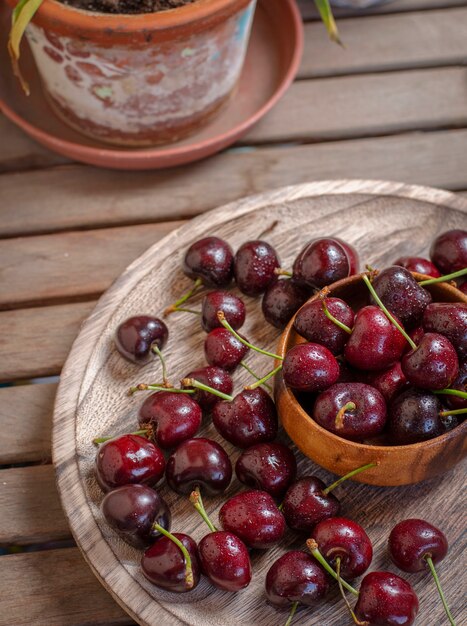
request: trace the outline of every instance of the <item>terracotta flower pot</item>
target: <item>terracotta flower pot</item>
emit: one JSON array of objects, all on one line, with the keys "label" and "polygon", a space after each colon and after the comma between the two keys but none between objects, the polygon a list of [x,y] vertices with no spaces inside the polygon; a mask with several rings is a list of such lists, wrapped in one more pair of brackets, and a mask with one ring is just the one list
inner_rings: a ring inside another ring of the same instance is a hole
[{"label": "terracotta flower pot", "polygon": [[[90,137],[111,143],[137,146],[176,141],[205,125],[228,98],[234,89],[243,65],[256,0],[200,0],[169,11],[132,15],[98,13],[75,9],[53,0],[44,0],[26,33],[49,100],[57,114],[71,126]],[[17,0],[8,0],[13,6]]]}]

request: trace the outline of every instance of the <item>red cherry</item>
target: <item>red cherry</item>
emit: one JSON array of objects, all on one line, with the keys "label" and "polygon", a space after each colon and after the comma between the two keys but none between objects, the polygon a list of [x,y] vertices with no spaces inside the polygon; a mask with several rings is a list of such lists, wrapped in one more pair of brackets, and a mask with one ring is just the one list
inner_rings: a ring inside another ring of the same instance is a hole
[{"label": "red cherry", "polygon": [[361,582],[358,600],[355,609],[357,619],[368,622],[369,626],[411,626],[415,621],[419,608],[419,604],[417,596],[409,583],[398,576],[389,572],[376,571],[368,573]]},{"label": "red cherry", "polygon": [[234,274],[237,285],[241,292],[250,296],[256,296],[262,294],[276,278],[275,269],[279,267],[279,261],[276,253],[274,249],[269,243],[259,240],[244,242],[235,255],[234,264]]},{"label": "red cherry", "polygon": [[[294,323],[294,327],[297,333],[309,341],[323,345],[335,355],[341,354],[349,338],[349,334],[330,320],[325,314],[323,310],[323,304],[320,299],[307,303],[300,309],[295,318]],[[333,316],[346,326],[352,328],[354,324],[355,314],[346,302],[338,298],[328,297],[325,302],[327,308]]]},{"label": "red cherry", "polygon": [[467,304],[461,303],[441,303],[437,302],[431,304],[426,307],[423,317],[422,322],[425,332],[438,333],[445,336],[452,344],[456,350],[460,359],[467,360]]},{"label": "red cherry", "polygon": [[128,319],[119,325],[116,332],[115,340],[118,351],[127,359],[135,363],[147,363],[151,358],[151,348],[156,345],[160,350],[164,347],[168,338],[168,329],[164,322],[157,318],[144,315],[140,315]]},{"label": "red cherry", "polygon": [[192,244],[187,251],[184,258],[183,267],[185,274],[192,279],[201,279],[204,285],[215,288],[228,286],[233,277],[233,252],[229,244],[220,238],[212,236],[201,239]]},{"label": "red cherry", "polygon": [[201,566],[203,571],[213,585],[219,589],[231,592],[237,592],[248,586],[252,576],[250,559],[248,550],[244,543],[234,534],[223,531],[215,531],[203,537],[199,543],[199,553]]},{"label": "red cherry", "polygon": [[441,234],[434,240],[430,249],[430,257],[434,264],[440,269],[443,274],[448,274],[463,269],[467,266],[467,231],[458,229],[454,229]]},{"label": "red cherry", "polygon": [[208,333],[215,328],[222,327],[217,316],[218,311],[222,311],[226,319],[234,329],[238,329],[243,325],[246,315],[246,310],[243,301],[239,298],[227,291],[219,290],[207,293],[202,302],[202,316],[201,320],[203,329]]},{"label": "red cherry", "polygon": [[206,359],[210,365],[220,367],[230,372],[236,368],[247,354],[248,348],[235,337],[224,327],[212,330],[206,337],[204,348]]},{"label": "red cherry", "polygon": [[452,344],[445,336],[435,333],[425,333],[416,348],[402,357],[401,364],[403,373],[411,384],[422,389],[429,389],[440,390],[449,387],[457,376],[459,369],[458,357]]},{"label": "red cherry", "polygon": [[308,298],[308,291],[301,288],[291,280],[287,279],[280,279],[271,283],[264,294],[262,301],[262,311],[266,321],[277,328],[282,329],[285,327],[295,313]]},{"label": "red cherry", "polygon": [[293,266],[293,280],[299,285],[308,288],[322,288],[338,280],[348,277],[355,269],[356,252],[350,257],[348,252],[349,248],[348,244],[343,245],[343,243],[335,238],[321,238],[313,241],[307,244],[298,255]]},{"label": "red cherry", "polygon": [[426,259],[419,257],[412,257],[408,256],[398,258],[392,265],[404,267],[411,272],[415,272],[436,278],[441,276],[441,274],[435,265],[430,261]]},{"label": "red cherry", "polygon": [[217,402],[221,399],[212,393],[191,387],[189,385],[185,385],[183,381],[187,379],[193,379],[207,386],[227,395],[231,395],[233,388],[233,380],[229,373],[225,370],[216,366],[208,366],[191,371],[182,381],[182,387],[195,389],[195,393],[191,396],[201,407],[205,411],[209,413]]},{"label": "red cherry", "polygon": [[369,373],[366,377],[366,383],[367,383],[379,391],[388,403],[407,387],[409,383],[402,371],[401,363],[397,362],[396,364],[386,370],[373,372]]},{"label": "red cherry", "polygon": [[285,495],[282,507],[283,514],[289,527],[295,530],[306,532],[311,532],[317,523],[327,518],[336,516],[339,512],[340,506],[338,499],[331,493],[328,494],[324,493],[325,483],[315,476],[301,478],[290,486]]},{"label": "red cherry", "polygon": [[259,489],[267,492],[276,498],[281,498],[291,483],[295,480],[297,468],[295,456],[287,446],[274,442],[256,444],[250,447],[243,452],[236,462],[235,471],[239,481],[251,488]]},{"label": "red cherry", "polygon": [[287,352],[283,361],[283,368],[282,372],[285,383],[291,388],[299,391],[316,392],[325,389],[335,383],[339,377],[340,373],[338,362],[331,352],[325,347],[315,343],[297,344]]},{"label": "red cherry", "polygon": [[420,519],[407,519],[397,524],[390,533],[388,546],[390,557],[397,566],[405,572],[413,573],[428,570],[427,557],[432,559],[433,563],[437,563],[443,560],[447,554],[448,548],[448,543],[446,537],[439,529],[425,521]]}]

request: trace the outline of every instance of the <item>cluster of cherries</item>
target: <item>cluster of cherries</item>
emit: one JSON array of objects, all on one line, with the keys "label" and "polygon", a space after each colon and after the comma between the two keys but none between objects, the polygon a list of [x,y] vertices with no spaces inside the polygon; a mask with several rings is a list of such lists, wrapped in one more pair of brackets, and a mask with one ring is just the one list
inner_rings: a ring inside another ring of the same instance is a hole
[{"label": "cluster of cherries", "polygon": [[[313,418],[343,436],[358,439],[374,436],[386,423],[386,401],[399,402],[400,426],[392,430],[395,443],[408,442],[394,432],[413,433],[414,425],[405,426],[417,409],[411,395],[403,402],[407,381],[418,388],[409,392],[429,397],[436,407],[436,425],[428,436],[442,433],[466,409],[465,372],[458,364],[467,356],[467,306],[432,303],[429,293],[409,273],[441,274],[431,262],[418,259],[400,259],[400,266],[385,270],[367,282],[377,306],[364,307],[355,315],[345,302],[325,296],[303,307],[295,321],[297,331],[309,341],[290,350],[283,359],[255,346],[237,332],[245,321],[244,301],[225,290],[234,277],[239,290],[252,297],[263,294],[262,309],[266,320],[282,329],[313,291],[358,271],[358,255],[351,246],[336,238],[317,239],[306,246],[295,259],[292,273],[281,269],[276,251],[265,241],[246,242],[234,255],[228,243],[214,236],[194,243],[185,254],[184,272],[195,281],[191,290],[165,311],[165,316],[178,310],[199,314],[206,334],[205,354],[208,365],[187,373],[177,389],[168,381],[162,352],[168,338],[168,328],[162,319],[140,315],[126,320],[117,328],[116,345],[121,355],[135,363],[147,363],[155,353],[162,362],[162,382],[135,386],[129,391],[155,391],[142,404],[138,413],[139,431],[118,437],[95,439],[100,445],[96,460],[97,481],[106,493],[101,506],[105,519],[127,543],[144,550],[142,572],[155,585],[178,593],[194,590],[203,572],[217,588],[235,592],[248,586],[252,576],[249,550],[271,548],[281,540],[287,527],[313,537],[306,543],[311,552],[289,551],[274,563],[266,576],[266,596],[274,606],[291,605],[290,623],[298,604],[312,605],[326,594],[331,574],[343,588],[359,596],[355,609],[348,608],[356,624],[380,625],[413,624],[419,603],[409,583],[389,572],[372,572],[363,579],[359,593],[346,582],[364,573],[370,564],[373,550],[365,531],[353,521],[338,516],[340,504],[331,491],[345,479],[369,467],[359,468],[327,488],[317,477],[309,476],[296,480],[296,459],[288,447],[275,441],[279,425],[274,403],[265,389],[268,380],[281,369],[286,383],[296,391],[321,392],[314,404]],[[447,554],[445,535],[422,520],[406,520],[391,532],[390,552],[395,563],[406,572],[430,567]],[[168,505],[155,489],[165,475],[167,485],[178,494],[188,496],[211,530],[198,544],[185,533],[170,533],[171,517]],[[224,448],[213,440],[196,437],[204,415],[210,415],[217,431],[228,441],[243,450],[234,468],[238,480],[251,489],[228,499],[219,512],[220,531],[206,515],[202,497],[222,494],[229,487],[234,469]],[[467,232],[452,231],[436,239],[431,256],[441,271],[463,276],[467,263]],[[261,378],[255,375],[244,360],[250,348],[276,359],[281,364]],[[232,372],[241,364],[258,380],[233,396]],[[204,296],[200,312],[186,308],[185,303],[204,286],[215,289]],[[440,391],[457,405],[453,411],[442,411],[435,392]],[[365,371],[365,382],[353,382],[356,369]],[[416,440],[427,438],[425,424]],[[419,400],[424,412],[430,410],[426,400]],[[407,341],[418,342],[407,351]],[[407,337],[402,324],[413,332]]]}]

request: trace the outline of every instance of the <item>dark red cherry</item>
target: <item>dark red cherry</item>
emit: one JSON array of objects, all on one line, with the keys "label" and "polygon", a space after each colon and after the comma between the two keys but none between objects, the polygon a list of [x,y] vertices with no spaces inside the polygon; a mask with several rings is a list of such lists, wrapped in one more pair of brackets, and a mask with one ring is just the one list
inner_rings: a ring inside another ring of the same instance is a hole
[{"label": "dark red cherry", "polygon": [[276,498],[281,498],[291,483],[295,480],[297,468],[295,456],[289,448],[283,444],[274,442],[253,445],[244,451],[238,459],[235,466],[236,475],[240,482],[250,487],[262,490],[267,492]]},{"label": "dark red cherry", "polygon": [[406,445],[430,439],[443,433],[444,429],[440,414],[442,407],[440,402],[436,396],[428,391],[413,389],[408,389],[395,398],[389,408],[388,423],[390,438],[395,444]]},{"label": "dark red cherry", "polygon": [[420,286],[412,275],[407,269],[397,266],[392,266],[381,271],[374,279],[372,284],[378,296],[391,313],[397,317],[399,322],[405,327],[411,328],[420,323],[426,306],[431,303],[432,299],[430,294],[427,290]]},{"label": "dark red cherry", "polygon": [[392,366],[400,359],[407,344],[406,340],[400,332],[390,321],[381,309],[376,306],[366,306],[359,310],[356,316],[352,333],[348,339],[344,351],[344,355],[349,364],[357,369],[373,371],[383,370]]},{"label": "dark red cherry", "polygon": [[154,345],[161,349],[165,346],[168,338],[168,329],[164,322],[157,318],[144,315],[140,315],[128,319],[119,325],[116,332],[115,339],[116,346],[119,352],[127,359],[135,363],[146,363],[152,358],[151,349]]},{"label": "dark red cherry", "polygon": [[299,391],[316,392],[325,389],[335,383],[339,377],[340,373],[338,362],[332,353],[324,346],[315,343],[297,344],[287,352],[284,358],[282,372],[285,383],[291,388]]},{"label": "dark red cherry", "polygon": [[198,584],[201,576],[197,544],[190,536],[182,533],[173,533],[174,537],[180,541],[186,549],[191,559],[191,576],[187,581],[186,561],[181,550],[170,538],[163,536],[144,552],[141,562],[143,574],[154,585],[171,592],[182,593],[193,590]]},{"label": "dark red cherry", "polygon": [[267,600],[274,606],[280,608],[289,606],[297,602],[306,606],[313,606],[325,596],[329,588],[329,578],[324,570],[311,555],[296,550],[287,552],[274,562],[267,573],[265,583]]},{"label": "dark red cherry", "polygon": [[[425,333],[423,326],[417,326],[409,332],[408,333],[408,334],[412,340],[418,346],[421,340],[421,339]],[[411,345],[407,342],[404,350],[404,354],[406,354],[412,350],[412,349]]]},{"label": "dark red cherry", "polygon": [[233,277],[233,252],[229,244],[218,237],[210,236],[197,241],[190,246],[186,253],[184,258],[183,269],[186,275],[193,279],[200,278],[205,286],[216,288],[228,286]]},{"label": "dark red cherry", "polygon": [[[229,373],[225,370],[216,366],[207,366],[190,372],[183,380],[188,379],[194,379],[201,383],[225,394],[231,395],[233,388],[233,380]],[[212,393],[197,389],[194,394],[191,396],[201,407],[205,412],[210,412],[216,403],[221,399]],[[190,387],[181,384],[185,389]]]},{"label": "dark red cherry", "polygon": [[368,385],[361,383],[338,383],[321,393],[316,400],[313,411],[313,419],[322,427],[346,439],[359,440],[375,436],[382,431],[386,423],[387,411],[384,398],[378,390]]},{"label": "dark red cherry", "polygon": [[430,261],[421,257],[413,257],[407,256],[398,258],[392,265],[404,267],[411,272],[415,272],[436,278],[441,276],[441,274],[435,265]]},{"label": "dark red cherry", "polygon": [[228,441],[239,448],[247,448],[252,445],[259,443],[272,441],[277,436],[278,422],[277,413],[274,402],[266,391],[259,387],[252,390],[245,389],[234,397],[233,401],[220,401],[214,407],[212,413],[212,420],[216,430]]},{"label": "dark red cherry", "polygon": [[286,520],[288,526],[294,530],[306,532],[311,532],[316,524],[321,521],[328,518],[337,516],[340,509],[340,504],[337,498],[331,493],[324,493],[325,485],[319,478],[312,476],[301,478],[290,486],[285,495],[282,507],[282,511]]},{"label": "dark red cherry", "polygon": [[467,281],[465,281],[458,285],[458,289],[463,293],[467,295]]},{"label": "dark red cherry", "polygon": [[240,493],[227,500],[219,511],[219,520],[223,529],[234,534],[242,540],[248,547],[258,549],[266,549],[278,543],[282,538],[286,529],[285,519],[271,495],[263,491],[254,490]]},{"label": "dark red cherry", "polygon": [[236,368],[246,355],[249,349],[226,329],[222,327],[214,329],[207,335],[204,346],[205,355],[207,360],[210,365],[220,367],[230,372]]},{"label": "dark red cherry", "polygon": [[269,243],[260,240],[246,241],[238,250],[235,256],[234,263],[234,274],[237,285],[241,292],[250,296],[256,296],[262,294],[276,278],[275,269],[280,266],[277,254],[274,249]]},{"label": "dark red cherry", "polygon": [[407,519],[397,524],[393,529],[389,537],[388,547],[390,556],[394,563],[402,570],[409,573],[424,571],[428,569],[426,558],[430,557],[434,563],[438,563],[444,559],[448,551],[448,543],[444,534],[436,527],[421,519]]},{"label": "dark red cherry", "polygon": [[232,465],[226,452],[217,442],[204,438],[195,438],[183,442],[169,457],[166,468],[166,477],[169,487],[180,494],[189,494],[199,486],[204,494],[213,495],[222,493],[226,490],[230,483],[232,475]]},{"label": "dark red cherry", "polygon": [[334,238],[321,238],[313,241],[307,244],[298,255],[293,266],[293,280],[301,286],[308,288],[317,288],[319,289],[336,281],[350,276],[352,272],[352,261],[349,257],[346,247],[338,240]]},{"label": "dark red cherry", "polygon": [[163,478],[165,467],[165,460],[162,451],[146,438],[135,435],[127,434],[122,436],[111,439],[100,445],[96,458],[96,477],[99,484],[104,491],[108,491],[117,487],[128,484],[146,484],[153,487]]},{"label": "dark red cherry", "polygon": [[358,619],[367,622],[369,626],[411,626],[415,621],[419,608],[419,604],[417,596],[409,583],[398,576],[389,572],[375,571],[366,575],[361,582],[358,599],[355,609],[355,613]]},{"label": "dark red cherry", "polygon": [[402,371],[401,363],[398,362],[386,370],[373,372],[369,373],[366,377],[365,382],[378,390],[383,396],[387,403],[389,402],[408,386],[408,382]]},{"label": "dark red cherry", "polygon": [[448,338],[456,350],[460,359],[467,360],[467,304],[463,303],[444,303],[436,302],[427,306],[424,313],[422,322],[425,332],[438,333]]},{"label": "dark red cherry", "polygon": [[168,506],[159,493],[147,486],[134,484],[119,487],[107,493],[102,502],[101,509],[104,517],[109,525],[121,536],[124,541],[137,548],[144,548],[154,542],[160,535],[159,531],[153,527],[155,523],[167,530],[170,528],[171,516]]},{"label": "dark red cherry", "polygon": [[467,267],[467,231],[459,229],[455,229],[446,232],[440,235],[434,240],[430,249],[430,258],[443,274],[448,274],[462,269]]},{"label": "dark red cherry", "polygon": [[289,279],[280,279],[275,281],[269,286],[264,294],[262,301],[262,311],[266,321],[277,328],[282,329],[285,327],[295,313],[308,298],[308,290],[304,290]]},{"label": "dark red cherry", "polygon": [[430,389],[439,390],[449,387],[457,376],[459,369],[458,357],[452,344],[445,336],[435,333],[425,333],[419,343],[417,348],[404,355],[401,361],[402,370],[408,381],[413,385],[422,389]]},{"label": "dark red cherry", "polygon": [[[294,327],[297,333],[309,341],[315,343],[323,345],[335,355],[341,354],[349,338],[349,334],[338,326],[326,316],[323,310],[323,304],[320,299],[307,303],[300,309],[295,318],[294,323]],[[346,326],[352,328],[354,324],[355,315],[349,305],[339,298],[328,297],[325,302],[328,310],[335,318]]]},{"label": "dark red cherry", "polygon": [[341,517],[333,517],[322,521],[313,529],[313,539],[317,542],[320,552],[332,567],[336,568],[337,559],[340,559],[340,575],[345,579],[351,580],[364,573],[370,565],[373,557],[373,550],[371,542],[364,529],[357,522]]},{"label": "dark red cherry", "polygon": [[187,394],[175,393],[168,391],[161,391],[150,395],[140,408],[138,420],[141,427],[151,426],[154,438],[160,447],[166,449],[175,447],[185,440],[192,438],[200,428],[202,417],[202,410],[198,403]]},{"label": "dark red cherry", "polygon": [[346,252],[349,260],[350,266],[350,275],[354,275],[354,274],[358,273],[359,269],[360,262],[358,253],[356,249],[352,245],[338,237],[332,238],[339,243],[340,243]]},{"label": "dark red cherry", "polygon": [[222,326],[217,317],[217,311],[223,311],[225,318],[229,323],[233,329],[237,330],[243,325],[246,315],[245,305],[241,299],[227,291],[221,290],[217,290],[206,294],[202,302],[202,326],[205,331],[209,332],[214,329]]},{"label": "dark red cherry", "polygon": [[199,543],[199,553],[202,570],[214,586],[224,591],[235,592],[242,590],[249,585],[252,576],[251,565],[248,549],[242,541],[234,534],[224,531],[216,531],[205,536]]},{"label": "dark red cherry", "polygon": [[[456,389],[465,393],[467,392],[467,361],[460,364],[459,372],[456,378],[451,385],[451,389]],[[456,396],[450,395],[444,395],[443,400],[447,405],[451,409],[458,409],[467,408],[467,399]]]}]

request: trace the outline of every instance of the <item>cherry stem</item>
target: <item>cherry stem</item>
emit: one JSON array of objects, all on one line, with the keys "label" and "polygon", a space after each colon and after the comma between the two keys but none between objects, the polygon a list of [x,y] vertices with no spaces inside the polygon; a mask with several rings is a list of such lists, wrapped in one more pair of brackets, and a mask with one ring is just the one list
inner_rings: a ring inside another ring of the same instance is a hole
[{"label": "cherry stem", "polygon": [[160,384],[147,384],[141,383],[136,386],[130,388],[128,392],[130,396],[139,391],[168,391],[171,393],[175,393],[194,394],[196,390],[190,389],[180,389],[172,387],[168,385]]},{"label": "cherry stem", "polygon": [[463,392],[459,390],[446,388],[447,389],[439,390],[432,390],[432,393],[439,395],[451,395],[465,399],[467,399],[467,392]]},{"label": "cherry stem", "polygon": [[417,283],[421,286],[429,285],[449,281],[453,279],[461,277],[467,274],[467,267],[452,273],[440,277],[427,279]]},{"label": "cherry stem", "polygon": [[190,555],[188,551],[181,541],[177,538],[171,533],[157,523],[153,523],[153,528],[163,535],[169,539],[179,548],[183,555],[185,562],[185,580],[186,584],[189,589],[194,586],[194,580],[192,567],[192,563]]},{"label": "cherry stem", "polygon": [[[254,372],[251,369],[247,364],[246,362],[242,361],[241,360],[240,364],[245,370],[257,380],[260,380],[260,377]],[[272,392],[272,387],[266,383],[262,382],[261,384],[268,389],[268,391]]]},{"label": "cherry stem", "polygon": [[199,289],[202,285],[202,279],[198,278],[194,283],[191,289],[185,294],[179,298],[176,302],[165,309],[163,313],[163,317],[167,317],[169,315],[173,312],[179,310],[178,307],[185,302],[195,294]]},{"label": "cherry stem", "polygon": [[293,273],[282,268],[275,268],[274,273],[275,275],[282,276],[286,276],[290,278],[293,276]]},{"label": "cherry stem", "polygon": [[181,384],[188,387],[193,387],[200,390],[210,393],[224,400],[231,402],[235,399],[233,396],[222,392],[196,380],[192,378],[186,378],[181,380]]},{"label": "cherry stem", "polygon": [[325,316],[337,326],[350,335],[352,333],[352,329],[340,321],[334,316],[330,312],[327,306],[326,297],[328,296],[329,290],[328,288],[324,288],[319,294],[321,300],[323,312],[324,312]]},{"label": "cherry stem", "polygon": [[162,372],[163,384],[165,386],[169,385],[169,383],[167,375],[167,368],[165,359],[159,347],[155,344],[154,343],[151,347],[152,352],[156,354],[159,358],[161,363],[162,368]]},{"label": "cherry stem", "polygon": [[299,603],[298,601],[297,601],[292,604],[292,605],[290,613],[286,623],[285,626],[290,626],[292,622]]},{"label": "cherry stem", "polygon": [[267,374],[261,379],[259,379],[254,383],[245,387],[245,389],[250,390],[256,389],[258,387],[264,383],[271,378],[275,376],[278,372],[282,370],[283,366],[281,363],[279,366],[278,366]]},{"label": "cherry stem", "polygon": [[214,525],[213,525],[206,512],[202,499],[199,487],[195,487],[197,488],[191,493],[189,498],[191,503],[197,511],[208,526],[212,533],[218,531]]},{"label": "cherry stem", "polygon": [[440,412],[440,416],[443,417],[454,415],[458,415],[467,413],[467,408],[461,408],[459,409],[452,410],[446,411],[442,411]]},{"label": "cherry stem", "polygon": [[262,354],[281,361],[283,360],[283,357],[274,353],[266,351],[255,346],[240,336],[231,326],[226,319],[223,311],[217,311],[217,317],[222,326],[228,330],[234,337],[244,345],[253,350]]},{"label": "cherry stem", "polygon": [[335,421],[335,427],[336,429],[343,428],[343,422],[346,411],[350,411],[356,409],[356,406],[354,402],[347,402],[344,406],[340,408],[336,416]]},{"label": "cherry stem", "polygon": [[[311,554],[335,580],[338,580],[337,574],[334,570],[325,559],[318,549],[318,544],[312,537],[306,541],[306,545]],[[357,596],[359,595],[359,592],[348,583],[345,580],[341,579],[342,586],[350,592]]]},{"label": "cherry stem", "polygon": [[442,603],[451,626],[456,626],[454,619],[447,604],[447,602],[444,594],[435,568],[431,557],[427,555],[425,558],[432,575],[435,581]]},{"label": "cherry stem", "polygon": [[[98,445],[115,438],[115,435],[111,436],[107,436],[99,437],[93,439],[93,444]],[[146,429],[135,431],[128,434],[132,435],[145,436],[149,434],[149,429]]]},{"label": "cherry stem", "polygon": [[404,337],[407,341],[413,350],[417,349],[417,346],[411,338],[402,327],[391,314],[382,302],[376,292],[367,275],[363,273],[362,278],[367,286],[374,299],[394,326],[395,326]]},{"label": "cherry stem", "polygon": [[365,465],[353,470],[340,478],[322,491],[323,494],[327,495],[338,486],[343,482],[352,477],[366,470],[377,466],[378,464],[377,462],[373,462]]},{"label": "cherry stem", "polygon": [[354,612],[345,594],[343,586],[343,582],[340,574],[341,562],[341,558],[337,556],[336,561],[336,572],[337,580],[340,592],[343,599],[356,626],[368,626],[368,622],[363,622],[359,621]]},{"label": "cherry stem", "polygon": [[193,309],[191,309],[184,307],[177,307],[173,309],[173,311],[180,312],[184,312],[193,314],[197,315],[201,315],[201,312]]}]

